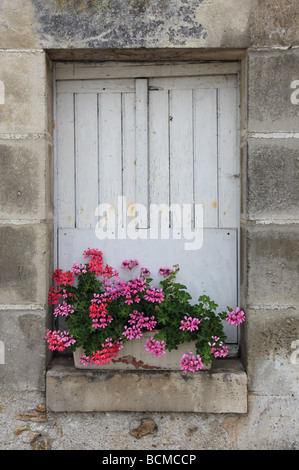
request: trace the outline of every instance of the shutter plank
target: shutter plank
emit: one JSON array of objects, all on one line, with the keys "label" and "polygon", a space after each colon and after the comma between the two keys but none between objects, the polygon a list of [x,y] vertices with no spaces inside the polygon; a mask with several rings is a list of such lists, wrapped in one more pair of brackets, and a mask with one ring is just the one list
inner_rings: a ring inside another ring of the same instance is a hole
[{"label": "shutter plank", "polygon": [[194,180],[195,204],[204,204],[204,216],[203,223],[205,228],[216,228],[218,225],[218,209],[217,158],[217,110],[216,89],[203,89],[194,91],[194,141],[195,145],[194,156]]},{"label": "shutter plank", "polygon": [[[173,90],[170,94],[170,185],[170,204],[180,204],[181,207],[187,204],[193,204],[193,128],[192,105],[192,90]],[[189,213],[187,218],[188,224],[193,213]]]},{"label": "shutter plank", "polygon": [[164,232],[160,232],[162,225],[167,237],[169,226],[169,96],[168,91],[149,91],[149,151],[150,155],[149,162],[149,184],[150,216],[151,217],[150,224],[151,232],[152,236],[158,238],[159,234],[163,237]]},{"label": "shutter plank", "polygon": [[168,91],[153,91],[149,93],[149,138],[150,160],[150,172],[149,176],[150,192],[150,202],[157,204],[169,204],[169,121],[168,98]]},{"label": "shutter plank", "polygon": [[72,93],[66,94],[57,94],[57,101],[56,121],[57,127],[57,152],[58,156],[57,161],[57,222],[58,228],[64,227],[69,228],[75,228],[75,181],[74,158],[74,98]]},{"label": "shutter plank", "polygon": [[128,206],[136,202],[136,193],[135,189],[136,173],[136,163],[135,140],[135,93],[126,93],[122,95],[123,113],[123,130],[122,128],[123,136],[123,189],[122,194],[126,199],[126,207],[123,208],[126,213]]},{"label": "shutter plank", "polygon": [[218,111],[219,115],[218,120],[218,143],[219,187],[219,227],[238,227],[239,221],[240,202],[237,196],[239,193],[239,155],[236,148],[237,142],[237,131],[236,127],[237,121],[237,91],[234,87],[229,89],[220,89],[218,93]]},{"label": "shutter plank", "polygon": [[98,202],[98,165],[97,142],[97,94],[77,94],[76,99],[76,157],[76,228],[90,228],[95,227],[96,221],[95,212]]},{"label": "shutter plank", "polygon": [[178,77],[152,78],[149,81],[149,86],[157,89],[166,90],[184,90],[188,89],[193,90],[201,88],[205,89],[212,88],[227,88],[237,87],[237,80],[235,75],[222,75],[216,76],[208,75],[206,76]]},{"label": "shutter plank", "polygon": [[[136,184],[136,204],[142,204],[148,213],[148,98],[147,79],[138,79],[136,82]],[[148,220],[146,216],[140,213],[139,216],[140,219],[139,228],[148,228]]]},{"label": "shutter plank", "polygon": [[99,153],[100,163],[99,186],[100,196],[99,200],[101,204],[110,204],[117,214],[118,201],[118,197],[122,195],[122,159],[121,116],[121,93],[110,93],[108,94],[101,94],[100,99],[99,126],[100,146]]}]

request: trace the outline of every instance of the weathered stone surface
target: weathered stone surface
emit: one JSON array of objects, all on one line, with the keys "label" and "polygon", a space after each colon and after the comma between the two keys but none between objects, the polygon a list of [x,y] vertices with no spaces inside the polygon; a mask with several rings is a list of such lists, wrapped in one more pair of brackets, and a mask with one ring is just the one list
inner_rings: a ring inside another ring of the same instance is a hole
[{"label": "weathered stone surface", "polygon": [[273,305],[266,308],[255,309],[247,308],[246,313],[247,322],[246,331],[246,348],[248,383],[249,391],[261,395],[274,396],[278,394],[282,396],[299,397],[299,358],[293,357],[295,352],[294,345],[298,339],[299,325],[299,307],[295,308],[283,308],[279,305]]},{"label": "weathered stone surface", "polygon": [[44,133],[48,127],[47,119],[48,115],[47,104],[47,95],[48,91],[46,79],[46,54],[42,51],[10,51],[0,50],[0,80],[4,83],[5,91],[5,103],[0,106],[0,133],[11,133],[15,134],[34,133]]},{"label": "weathered stone surface", "polygon": [[165,2],[164,0],[125,0],[120,3],[116,0],[31,0],[19,0],[2,0],[0,7],[1,18],[0,35],[2,48],[56,48],[69,49],[105,48],[160,47],[245,48],[252,46],[291,46],[299,43],[297,23],[297,0],[292,0],[228,0],[216,3],[203,0],[194,0],[190,2],[183,0],[173,0]]},{"label": "weathered stone surface", "polygon": [[[190,2],[172,0],[167,2],[160,0],[149,1],[145,0],[125,0],[121,4],[116,0],[101,1],[97,0],[78,2],[74,0],[51,0],[47,2],[35,0],[34,4],[37,29],[42,47],[52,48],[63,47],[81,48],[152,47],[222,47],[230,47],[237,42],[239,47],[245,47],[248,42],[248,28],[250,1],[230,0],[216,5],[199,0],[194,0]],[[230,14],[233,8],[234,15]]]},{"label": "weathered stone surface", "polygon": [[273,51],[269,52],[255,51],[251,51],[248,55],[248,132],[276,132],[280,131],[289,132],[298,132],[299,124],[299,120],[298,105],[291,103],[291,95],[295,90],[290,86],[293,81],[298,80],[299,72],[299,50],[289,51]]},{"label": "weathered stone surface", "polygon": [[298,19],[298,4],[297,0],[254,0],[251,2],[250,25],[250,34],[252,45],[269,46],[284,46],[295,45],[299,42]]},{"label": "weathered stone surface", "polygon": [[[22,311],[12,310],[8,311],[4,310],[0,310],[0,322],[1,326],[0,335],[0,340],[3,341],[5,348],[5,363],[0,366],[0,388],[6,390],[44,390],[44,381],[45,361],[46,347],[44,338],[46,327],[46,320],[47,312],[43,310]],[[36,412],[35,415],[40,417],[44,414]]]},{"label": "weathered stone surface", "polygon": [[[247,226],[246,240],[247,274],[243,282],[246,286],[246,292],[244,296],[249,306],[261,303],[276,303],[294,306],[298,306],[299,258],[299,247],[298,243],[299,229],[297,225],[266,225]],[[245,285],[243,289],[245,292]]]},{"label": "weathered stone surface", "polygon": [[273,221],[277,220],[281,221],[299,220],[299,156],[298,139],[249,139],[248,144],[247,169],[247,213],[250,219]]},{"label": "weathered stone surface", "polygon": [[27,49],[39,47],[39,39],[35,25],[36,24],[34,15],[35,11],[31,1],[17,0],[12,1],[8,0],[2,0],[0,4],[0,15],[1,19],[0,28],[1,48],[6,49]]},{"label": "weathered stone surface", "polygon": [[[248,400],[248,413],[240,415],[230,414],[136,412],[130,413],[117,412],[67,413],[56,413],[48,410],[46,422],[19,423],[15,419],[16,414],[35,408],[42,398],[41,392],[9,392],[0,390],[0,401],[3,411],[0,417],[0,450],[19,449],[31,450],[31,442],[38,432],[40,441],[46,438],[51,445],[52,450],[103,450],[113,453],[113,450],[131,450],[139,449],[150,454],[155,450],[161,450],[160,454],[166,451],[221,450],[298,450],[299,437],[297,424],[299,418],[298,399],[294,397],[262,396],[253,393]],[[144,418],[152,419],[157,424],[157,432],[137,440],[129,431],[138,427]]]},{"label": "weathered stone surface", "polygon": [[247,413],[247,378],[238,361],[225,363],[214,370],[185,375],[181,372],[165,371],[114,371],[97,372],[77,370],[72,367],[61,367],[61,363],[53,364],[51,368],[47,373],[47,409],[54,411],[136,411],[182,412],[239,413]]},{"label": "weathered stone surface", "polygon": [[1,248],[0,255],[0,304],[33,304],[35,303],[44,305],[47,301],[47,297],[49,284],[49,254],[53,251],[49,249],[52,231],[51,225],[46,224],[34,224],[30,225],[0,225],[0,244]]},{"label": "weathered stone surface", "polygon": [[25,139],[13,140],[9,139],[0,141],[0,155],[1,169],[0,192],[0,216],[2,220],[23,220],[30,221],[43,220],[53,215],[52,205],[49,201],[53,192],[50,190],[51,184],[50,172],[52,171],[52,159],[48,152],[48,148],[49,144],[43,140],[23,140]]},{"label": "weathered stone surface", "polygon": [[298,403],[298,399],[291,397],[267,396],[260,396],[252,393],[248,400],[248,412],[247,416],[230,416],[226,417],[223,423],[223,428],[227,431],[228,437],[233,449],[248,450],[294,450],[298,449],[298,428],[297,424],[299,416]]}]

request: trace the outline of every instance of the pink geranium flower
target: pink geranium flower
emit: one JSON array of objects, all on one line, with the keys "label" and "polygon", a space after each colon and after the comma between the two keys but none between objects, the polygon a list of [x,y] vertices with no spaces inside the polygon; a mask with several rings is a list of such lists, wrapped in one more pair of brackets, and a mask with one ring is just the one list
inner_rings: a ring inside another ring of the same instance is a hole
[{"label": "pink geranium flower", "polygon": [[241,310],[237,307],[235,311],[227,311],[227,316],[226,320],[229,324],[234,325],[238,325],[244,322],[245,320],[245,315],[243,310]]},{"label": "pink geranium flower", "polygon": [[162,339],[162,341],[155,340],[152,336],[146,343],[145,345],[145,349],[150,353],[154,355],[154,357],[160,357],[165,354],[165,343]]},{"label": "pink geranium flower", "polygon": [[201,358],[197,353],[196,357],[189,349],[188,353],[183,355],[180,362],[181,369],[186,373],[189,371],[194,372],[203,368],[203,364]]}]

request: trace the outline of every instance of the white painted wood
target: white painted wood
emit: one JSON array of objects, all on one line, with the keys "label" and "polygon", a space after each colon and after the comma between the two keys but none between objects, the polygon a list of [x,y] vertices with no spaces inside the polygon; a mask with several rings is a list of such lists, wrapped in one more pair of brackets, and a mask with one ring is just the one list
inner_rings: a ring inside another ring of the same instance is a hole
[{"label": "white painted wood", "polygon": [[65,80],[57,82],[57,92],[62,93],[69,93],[70,91],[74,93],[90,93],[99,92],[104,94],[114,92],[134,92],[135,88],[135,81],[132,79],[115,79],[113,80],[106,79],[102,80]]},{"label": "white painted wood", "polygon": [[170,180],[169,132],[169,95],[168,91],[149,91],[149,189],[150,213],[151,218],[150,225],[152,236],[158,238],[159,234],[163,238],[164,232],[160,227],[165,227],[168,231],[170,224],[170,216],[169,212],[170,198],[170,190],[169,186]]},{"label": "white painted wood", "polygon": [[[148,210],[148,87],[146,79],[138,79],[136,82],[136,154],[136,203],[140,204]],[[138,224],[138,228],[148,228],[148,222],[147,218],[143,217],[143,214],[139,214],[140,220]]]},{"label": "white painted wood", "polygon": [[200,204],[204,204],[204,227],[209,228],[218,227],[218,172],[217,149],[217,89],[198,89],[194,91],[194,181],[195,203]]},{"label": "white painted wood", "polygon": [[122,142],[121,93],[100,94],[99,107],[99,186],[99,204],[110,204],[116,211],[118,206],[118,197],[121,196],[122,184]]},{"label": "white painted wood", "polygon": [[205,63],[197,64],[187,62],[174,64],[148,63],[137,64],[135,63],[116,63],[106,62],[89,64],[77,62],[79,63],[56,63],[56,80],[72,80],[114,78],[129,78],[133,77],[137,78],[152,77],[162,77],[199,75],[236,74],[238,71],[238,64],[234,62]]},{"label": "white painted wood", "polygon": [[129,207],[136,202],[136,190],[135,186],[136,176],[136,152],[135,131],[136,127],[135,108],[135,93],[124,93],[122,96],[122,104],[123,108],[122,113],[123,129],[122,127],[123,143],[123,179],[122,196],[126,197],[126,206],[124,207],[125,213]]},{"label": "white painted wood", "polygon": [[91,228],[95,226],[97,220],[95,215],[95,211],[98,204],[98,146],[97,137],[98,133],[97,126],[97,94],[81,94],[75,95],[75,158],[76,180],[76,227],[81,228]]},{"label": "white painted wood", "polygon": [[72,93],[62,95],[58,93],[57,98],[56,124],[57,130],[57,151],[58,155],[57,162],[57,202],[56,200],[57,223],[58,227],[62,227],[75,228],[75,166],[74,155],[75,151],[74,144],[74,98]]},{"label": "white painted wood", "polygon": [[233,88],[229,89],[218,89],[218,163],[219,167],[218,171],[219,199],[219,227],[237,227],[239,223],[240,204],[239,197],[239,156],[236,145],[237,143],[237,90]]},{"label": "white painted wood", "polygon": [[149,181],[150,203],[159,204],[169,204],[169,122],[168,91],[149,91],[149,148],[150,158],[149,163],[150,167],[149,176]]},{"label": "white painted wood", "polygon": [[[193,103],[192,90],[173,90],[170,94],[170,148],[170,204],[179,204],[182,206],[188,204],[193,205],[194,200],[193,185]],[[192,210],[182,224],[191,221],[193,216]]]},{"label": "white painted wood", "polygon": [[149,88],[155,88],[161,90],[178,90],[193,89],[193,90],[201,88],[207,89],[210,88],[231,88],[237,86],[237,79],[235,75],[220,75],[218,76],[205,76],[183,77],[176,77],[154,78],[149,79]]}]

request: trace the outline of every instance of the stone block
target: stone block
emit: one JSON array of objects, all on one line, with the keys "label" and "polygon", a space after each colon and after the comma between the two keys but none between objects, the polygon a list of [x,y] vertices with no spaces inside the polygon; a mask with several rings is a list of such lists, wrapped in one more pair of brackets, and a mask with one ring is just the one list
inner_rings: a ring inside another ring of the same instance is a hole
[{"label": "stone block", "polygon": [[92,0],[81,2],[74,0],[54,0],[47,2],[36,0],[34,4],[35,8],[35,17],[42,47],[49,49],[65,49],[70,47],[74,49],[103,48],[168,48],[175,47],[222,48],[236,47],[241,48],[249,45],[249,20],[251,0],[227,0],[223,2],[214,3],[197,0],[190,2],[183,0],[168,0],[167,2],[159,0],[124,0],[121,4],[116,0]]},{"label": "stone block", "polygon": [[49,254],[52,241],[52,228],[51,224],[45,224],[19,225],[0,225],[0,300],[0,304],[46,304],[47,302],[49,275],[49,267],[50,259]]},{"label": "stone block", "polygon": [[44,338],[46,329],[46,311],[41,309],[31,310],[4,310],[0,309],[0,339],[4,345],[4,360],[0,366],[0,389],[7,390],[44,390],[45,385],[44,381],[46,358],[46,347]]},{"label": "stone block", "polygon": [[299,343],[296,348],[299,337],[299,307],[295,308],[284,308],[278,305],[273,305],[266,308],[254,309],[248,308],[246,311],[246,351],[247,363],[248,385],[249,391],[261,395],[276,396],[274,395],[286,396],[290,396],[299,398],[299,354],[297,358],[296,352],[299,348]]},{"label": "stone block", "polygon": [[[299,271],[299,246],[298,242],[299,234],[299,229],[298,225],[270,225],[252,225],[242,229],[248,233],[243,234],[243,248],[246,244],[246,280],[243,267],[243,298],[248,306],[265,303],[270,304],[276,303],[292,306],[298,306],[299,302],[298,295]],[[244,285],[246,285],[246,293]]]},{"label": "stone block", "polygon": [[15,0],[12,2],[9,0],[1,0],[0,7],[0,12],[1,22],[0,26],[1,46],[4,49],[28,49],[38,47],[38,35],[35,26],[34,9],[31,1]]},{"label": "stone block", "polygon": [[186,412],[227,413],[247,413],[247,379],[246,374],[238,361],[225,361],[218,367],[209,371],[201,371],[193,374],[173,371],[92,371],[88,370],[84,371],[76,369],[70,365],[66,365],[61,360],[57,363],[53,362],[47,373],[46,385],[47,389],[47,410],[58,412],[62,411],[75,412],[107,411]]},{"label": "stone block", "polygon": [[45,52],[39,51],[11,51],[0,50],[0,80],[4,85],[4,104],[0,104],[0,134],[10,134],[45,133],[48,128],[48,114],[47,98],[48,90],[46,77],[47,72]]},{"label": "stone block", "polygon": [[265,0],[261,1],[257,0],[253,0],[251,3],[250,28],[250,33],[252,45],[268,47],[278,46],[288,46],[298,44],[299,39],[298,26],[298,0]]},{"label": "stone block", "polygon": [[299,121],[298,104],[292,104],[291,97],[296,90],[290,87],[292,83],[299,80],[299,50],[287,51],[283,50],[274,52],[255,51],[250,52],[248,56],[248,131],[264,133],[269,132],[298,132],[299,126]]},{"label": "stone block", "polygon": [[249,139],[248,144],[247,167],[247,216],[251,219],[266,219],[267,221],[284,220],[299,220],[299,186],[298,182],[299,168],[299,140],[294,138],[287,139]]},{"label": "stone block", "polygon": [[248,395],[248,414],[245,416],[226,416],[223,427],[227,433],[228,439],[234,450],[298,450],[298,428],[297,424],[299,418],[298,397],[282,397],[277,394],[270,396],[261,396],[253,393]]},{"label": "stone block", "polygon": [[0,182],[0,218],[10,220],[43,220],[53,215],[53,202],[49,200],[54,196],[51,188],[53,184],[52,177],[52,157],[48,142],[42,139],[30,140],[19,139],[15,140],[8,139],[0,141],[1,181]]}]

